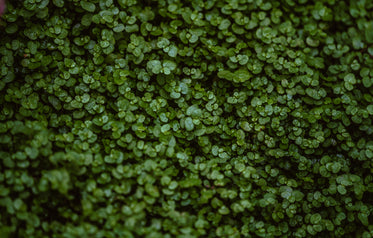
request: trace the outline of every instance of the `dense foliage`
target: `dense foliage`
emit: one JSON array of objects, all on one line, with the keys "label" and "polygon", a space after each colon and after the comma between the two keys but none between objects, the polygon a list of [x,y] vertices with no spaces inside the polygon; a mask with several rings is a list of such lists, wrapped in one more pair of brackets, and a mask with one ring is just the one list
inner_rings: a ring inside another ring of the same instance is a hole
[{"label": "dense foliage", "polygon": [[190,0],[24,0],[9,2],[0,24],[0,237],[148,237],[373,237],[373,0]]}]

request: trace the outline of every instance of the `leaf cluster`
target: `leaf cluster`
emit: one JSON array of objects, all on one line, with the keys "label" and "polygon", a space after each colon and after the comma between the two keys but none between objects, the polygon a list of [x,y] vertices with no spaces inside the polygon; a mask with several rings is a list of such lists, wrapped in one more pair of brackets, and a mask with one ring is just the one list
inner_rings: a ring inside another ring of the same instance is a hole
[{"label": "leaf cluster", "polygon": [[373,2],[368,0],[280,0],[203,0],[143,0],[25,0],[7,2],[7,10],[0,23],[0,237],[181,237],[373,237],[373,222]]}]

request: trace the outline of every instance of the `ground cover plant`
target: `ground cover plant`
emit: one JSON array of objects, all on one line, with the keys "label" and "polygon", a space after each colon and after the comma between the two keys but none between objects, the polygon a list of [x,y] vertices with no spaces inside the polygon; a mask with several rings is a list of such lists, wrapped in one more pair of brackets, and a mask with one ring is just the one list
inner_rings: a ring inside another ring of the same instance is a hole
[{"label": "ground cover plant", "polygon": [[0,25],[0,237],[106,237],[331,237],[373,237],[373,231],[373,1],[367,0],[188,0],[14,0],[0,6],[2,14]]}]

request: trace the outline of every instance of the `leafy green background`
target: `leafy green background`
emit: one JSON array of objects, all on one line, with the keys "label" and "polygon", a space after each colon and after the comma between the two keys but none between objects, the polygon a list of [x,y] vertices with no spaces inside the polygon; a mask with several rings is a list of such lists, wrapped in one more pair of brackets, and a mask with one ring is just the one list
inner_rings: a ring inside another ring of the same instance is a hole
[{"label": "leafy green background", "polygon": [[0,23],[0,237],[149,237],[359,237],[368,238],[373,236],[373,68],[373,1],[367,0],[206,0],[144,0],[25,0],[7,2],[7,10]]}]

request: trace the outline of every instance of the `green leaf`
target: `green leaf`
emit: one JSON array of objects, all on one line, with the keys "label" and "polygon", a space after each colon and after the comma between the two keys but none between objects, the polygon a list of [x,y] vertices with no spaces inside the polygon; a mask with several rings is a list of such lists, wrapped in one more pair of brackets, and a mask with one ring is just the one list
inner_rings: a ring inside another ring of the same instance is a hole
[{"label": "green leaf", "polygon": [[185,126],[186,130],[191,131],[194,129],[194,125],[193,121],[191,117],[187,117],[185,120]]},{"label": "green leaf", "polygon": [[364,226],[369,226],[369,222],[368,215],[364,213],[358,213],[358,217],[361,222]]},{"label": "green leaf", "polygon": [[242,70],[244,69],[235,71],[234,76],[235,74],[235,80],[233,81],[238,82],[244,82],[248,81],[251,77],[251,74],[246,70]]},{"label": "green leaf", "polygon": [[58,7],[60,7],[60,8],[64,6],[64,0],[53,0],[53,4]]},{"label": "green leaf", "polygon": [[160,61],[158,60],[152,60],[147,63],[147,68],[151,70],[154,74],[158,74],[160,73],[162,69],[162,65]]},{"label": "green leaf", "polygon": [[373,43],[373,22],[371,21],[369,22],[367,22],[365,26],[365,36],[368,43],[371,44]]},{"label": "green leaf", "polygon": [[368,156],[366,157],[370,159],[373,158],[373,151],[369,149],[367,149],[366,151],[365,149],[365,155]]},{"label": "green leaf", "polygon": [[178,52],[178,48],[175,46],[173,45],[169,47],[168,54],[169,56],[174,58],[175,57],[177,56]]},{"label": "green leaf", "polygon": [[338,162],[334,163],[333,162],[332,169],[333,174],[334,173],[338,173],[342,167],[342,165]]},{"label": "green leaf", "polygon": [[235,82],[240,83],[248,81],[251,77],[251,75],[247,70],[241,69],[242,70],[238,70],[233,73],[229,71],[225,70],[219,71],[217,75],[218,75],[219,78],[227,79],[227,80]]},{"label": "green leaf", "polygon": [[351,84],[355,84],[356,82],[355,75],[351,73],[347,74],[344,78],[344,81],[347,83]]},{"label": "green leaf", "polygon": [[161,127],[161,132],[164,133],[168,132],[171,128],[172,127],[168,124],[166,124]]},{"label": "green leaf", "polygon": [[171,71],[175,70],[177,65],[175,62],[167,60],[163,61],[163,67],[166,68],[167,68]]},{"label": "green leaf", "polygon": [[364,87],[368,88],[372,86],[373,84],[373,78],[366,76],[362,78],[362,80]]},{"label": "green leaf", "polygon": [[318,213],[311,215],[310,222],[313,224],[319,224],[322,219],[321,215]]},{"label": "green leaf", "polygon": [[217,75],[218,75],[219,78],[227,79],[228,80],[232,80],[234,76],[230,71],[224,70],[223,71],[219,71]]},{"label": "green leaf", "polygon": [[47,172],[42,176],[45,177],[51,182],[52,188],[57,190],[61,193],[66,195],[71,185],[70,182],[70,177],[68,171],[64,169],[55,169],[57,170],[52,170]]},{"label": "green leaf", "polygon": [[222,30],[228,29],[228,28],[231,24],[230,20],[229,19],[226,19],[222,20],[222,21],[219,26],[219,29]]},{"label": "green leaf", "polygon": [[80,4],[83,9],[89,12],[94,12],[96,8],[95,4],[91,2],[85,1],[80,1]]},{"label": "green leaf", "polygon": [[150,196],[155,197],[159,197],[160,195],[158,188],[155,186],[147,183],[146,185],[145,183],[145,190]]},{"label": "green leaf", "polygon": [[373,104],[369,104],[371,105],[368,105],[366,109],[367,109],[368,113],[371,115],[373,115]]},{"label": "green leaf", "polygon": [[342,185],[338,185],[337,187],[337,191],[342,195],[345,195],[347,192],[346,188]]}]

